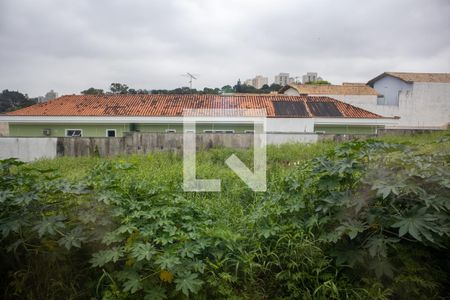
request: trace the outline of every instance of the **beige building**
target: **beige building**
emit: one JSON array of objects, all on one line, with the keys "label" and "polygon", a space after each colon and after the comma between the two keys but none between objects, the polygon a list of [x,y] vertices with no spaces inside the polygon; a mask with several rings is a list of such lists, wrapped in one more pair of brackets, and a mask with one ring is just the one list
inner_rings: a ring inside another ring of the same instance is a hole
[{"label": "beige building", "polygon": [[244,81],[244,85],[251,86],[253,86],[253,80],[251,79],[247,79]]},{"label": "beige building", "polygon": [[265,84],[268,84],[268,78],[261,75],[257,75],[256,77],[252,79],[248,79],[244,81],[244,84],[250,86],[252,86],[258,89],[262,88]]},{"label": "beige building", "polygon": [[288,84],[292,83],[295,81],[294,78],[290,77],[290,74],[288,73],[280,73],[274,77],[274,83],[279,85],[284,86]]},{"label": "beige building", "polygon": [[307,72],[306,74],[302,76],[302,83],[304,84],[313,82],[317,81],[321,81],[323,80],[320,76],[319,77],[317,72]]},{"label": "beige building", "polygon": [[257,75],[252,81],[253,86],[258,89],[262,88],[264,85],[268,84],[268,78],[261,75]]}]

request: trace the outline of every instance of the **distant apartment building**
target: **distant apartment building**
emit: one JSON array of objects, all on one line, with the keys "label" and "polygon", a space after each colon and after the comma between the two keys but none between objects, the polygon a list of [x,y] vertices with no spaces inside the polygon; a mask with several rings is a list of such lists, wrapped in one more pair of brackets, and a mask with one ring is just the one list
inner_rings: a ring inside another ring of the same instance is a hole
[{"label": "distant apartment building", "polygon": [[251,86],[253,86],[253,79],[247,79],[244,81],[244,85]]},{"label": "distant apartment building", "polygon": [[44,95],[46,96],[41,96],[37,97],[38,101],[38,103],[43,103],[54,99],[58,97],[58,93],[57,93],[53,90],[51,90]]},{"label": "distant apartment building", "polygon": [[324,80],[320,77],[319,77],[317,72],[307,72],[306,74],[302,76],[302,83],[305,84],[309,83]]},{"label": "distant apartment building", "polygon": [[258,89],[262,88],[263,86],[268,84],[268,78],[261,75],[257,75],[254,79],[253,77],[252,84],[253,86]]},{"label": "distant apartment building", "polygon": [[288,84],[292,83],[295,81],[294,78],[290,77],[290,74],[288,73],[279,73],[279,75],[276,75],[274,79],[274,83],[279,85],[284,86]]},{"label": "distant apartment building", "polygon": [[244,84],[250,86],[252,86],[258,89],[262,88],[265,84],[268,84],[268,78],[261,75],[257,75],[256,77],[252,79],[248,79],[244,81]]}]

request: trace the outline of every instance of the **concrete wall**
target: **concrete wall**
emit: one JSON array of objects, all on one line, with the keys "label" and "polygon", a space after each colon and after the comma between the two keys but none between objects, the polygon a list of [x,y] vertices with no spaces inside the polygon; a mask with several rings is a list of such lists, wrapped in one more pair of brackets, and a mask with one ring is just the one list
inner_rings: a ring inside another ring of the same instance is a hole
[{"label": "concrete wall", "polygon": [[26,162],[31,161],[42,158],[52,158],[56,157],[57,153],[57,138],[22,138],[4,137],[0,137],[0,159],[4,159],[14,157]]},{"label": "concrete wall", "polygon": [[[109,156],[135,154],[143,154],[158,151],[170,151],[181,152],[183,147],[183,134],[177,133],[134,133],[121,137],[112,138],[100,137],[81,137],[73,138],[69,137],[47,138],[13,137],[4,137],[0,138],[0,158],[3,159],[12,157],[16,157],[23,161],[30,161],[41,158],[53,158],[57,156]],[[253,142],[254,138],[253,134],[206,134],[202,133],[196,135],[196,141],[197,148],[206,150],[211,148],[222,147],[240,149],[247,149],[253,147]],[[287,143],[315,143],[318,139],[318,135],[309,133],[270,133],[266,135],[267,144],[273,144],[277,145]]]},{"label": "concrete wall", "polygon": [[[145,133],[133,133],[124,137],[110,138],[81,137],[73,138],[66,137],[50,138],[0,137],[0,159],[14,157],[27,162],[42,158],[54,158],[58,156],[99,156],[103,157],[120,155],[141,154],[158,151],[167,151],[182,152],[183,142],[183,134]],[[268,133],[266,136],[267,144],[278,145],[288,143],[313,143],[326,140],[337,141],[343,141],[358,138],[358,139],[376,136],[375,134],[325,134],[303,133]],[[254,134],[196,134],[197,148],[205,150],[212,148],[219,147],[246,149],[253,147]],[[393,134],[408,134],[420,132],[430,132],[425,130],[379,130],[378,135]]]},{"label": "concrete wall", "polygon": [[[57,150],[59,156],[87,156],[91,155],[110,156],[128,154],[143,154],[158,151],[170,151],[181,152],[183,147],[183,134],[175,133],[170,134],[158,133],[134,133],[121,138],[58,138],[58,145]],[[202,133],[196,135],[196,142],[197,148],[206,150],[211,148],[222,147],[240,149],[247,149],[253,147],[253,142],[254,138],[253,134],[206,134]],[[288,133],[278,134],[270,133],[266,135],[267,144],[273,144],[277,145],[287,143],[314,143],[319,139],[317,134]]]},{"label": "concrete wall", "polygon": [[0,122],[0,136],[9,136],[9,127],[7,122]]}]

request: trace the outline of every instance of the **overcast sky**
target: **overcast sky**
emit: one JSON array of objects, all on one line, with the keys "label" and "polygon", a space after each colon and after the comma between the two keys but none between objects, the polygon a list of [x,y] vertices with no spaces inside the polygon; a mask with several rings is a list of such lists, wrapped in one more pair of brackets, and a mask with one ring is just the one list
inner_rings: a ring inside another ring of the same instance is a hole
[{"label": "overcast sky", "polygon": [[364,82],[385,71],[450,72],[450,0],[375,0],[371,1],[351,0],[346,1],[290,0],[151,0],[0,0],[0,89],[18,90],[33,96],[44,95],[50,88],[62,94],[78,93],[88,87],[107,89],[111,82],[125,83],[134,88],[154,89],[187,86],[187,78],[179,76],[186,72],[200,74],[193,87],[219,87],[262,74],[268,77],[270,83],[278,72],[289,72],[293,76],[300,76],[309,71],[315,71],[325,79],[337,84],[346,81]]}]

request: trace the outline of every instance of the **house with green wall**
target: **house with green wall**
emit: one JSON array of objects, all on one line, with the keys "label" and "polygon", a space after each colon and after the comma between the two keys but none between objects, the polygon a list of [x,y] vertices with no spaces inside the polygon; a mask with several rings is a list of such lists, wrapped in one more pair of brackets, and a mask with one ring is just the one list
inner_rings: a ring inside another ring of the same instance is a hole
[{"label": "house with green wall", "polygon": [[[172,134],[183,133],[183,111],[195,109],[200,110],[242,110],[261,109],[265,111],[266,119],[266,131],[272,133],[320,133],[343,134],[375,134],[378,128],[384,128],[386,124],[392,124],[397,119],[387,118],[329,97],[275,95],[244,94],[226,95],[71,95],[63,96],[45,103],[41,103],[2,115],[0,115],[0,122],[7,122],[9,126],[9,135],[19,137],[120,137],[130,132],[155,132]],[[225,122],[200,122],[196,124],[196,133],[254,133],[253,122],[227,121]]]}]

